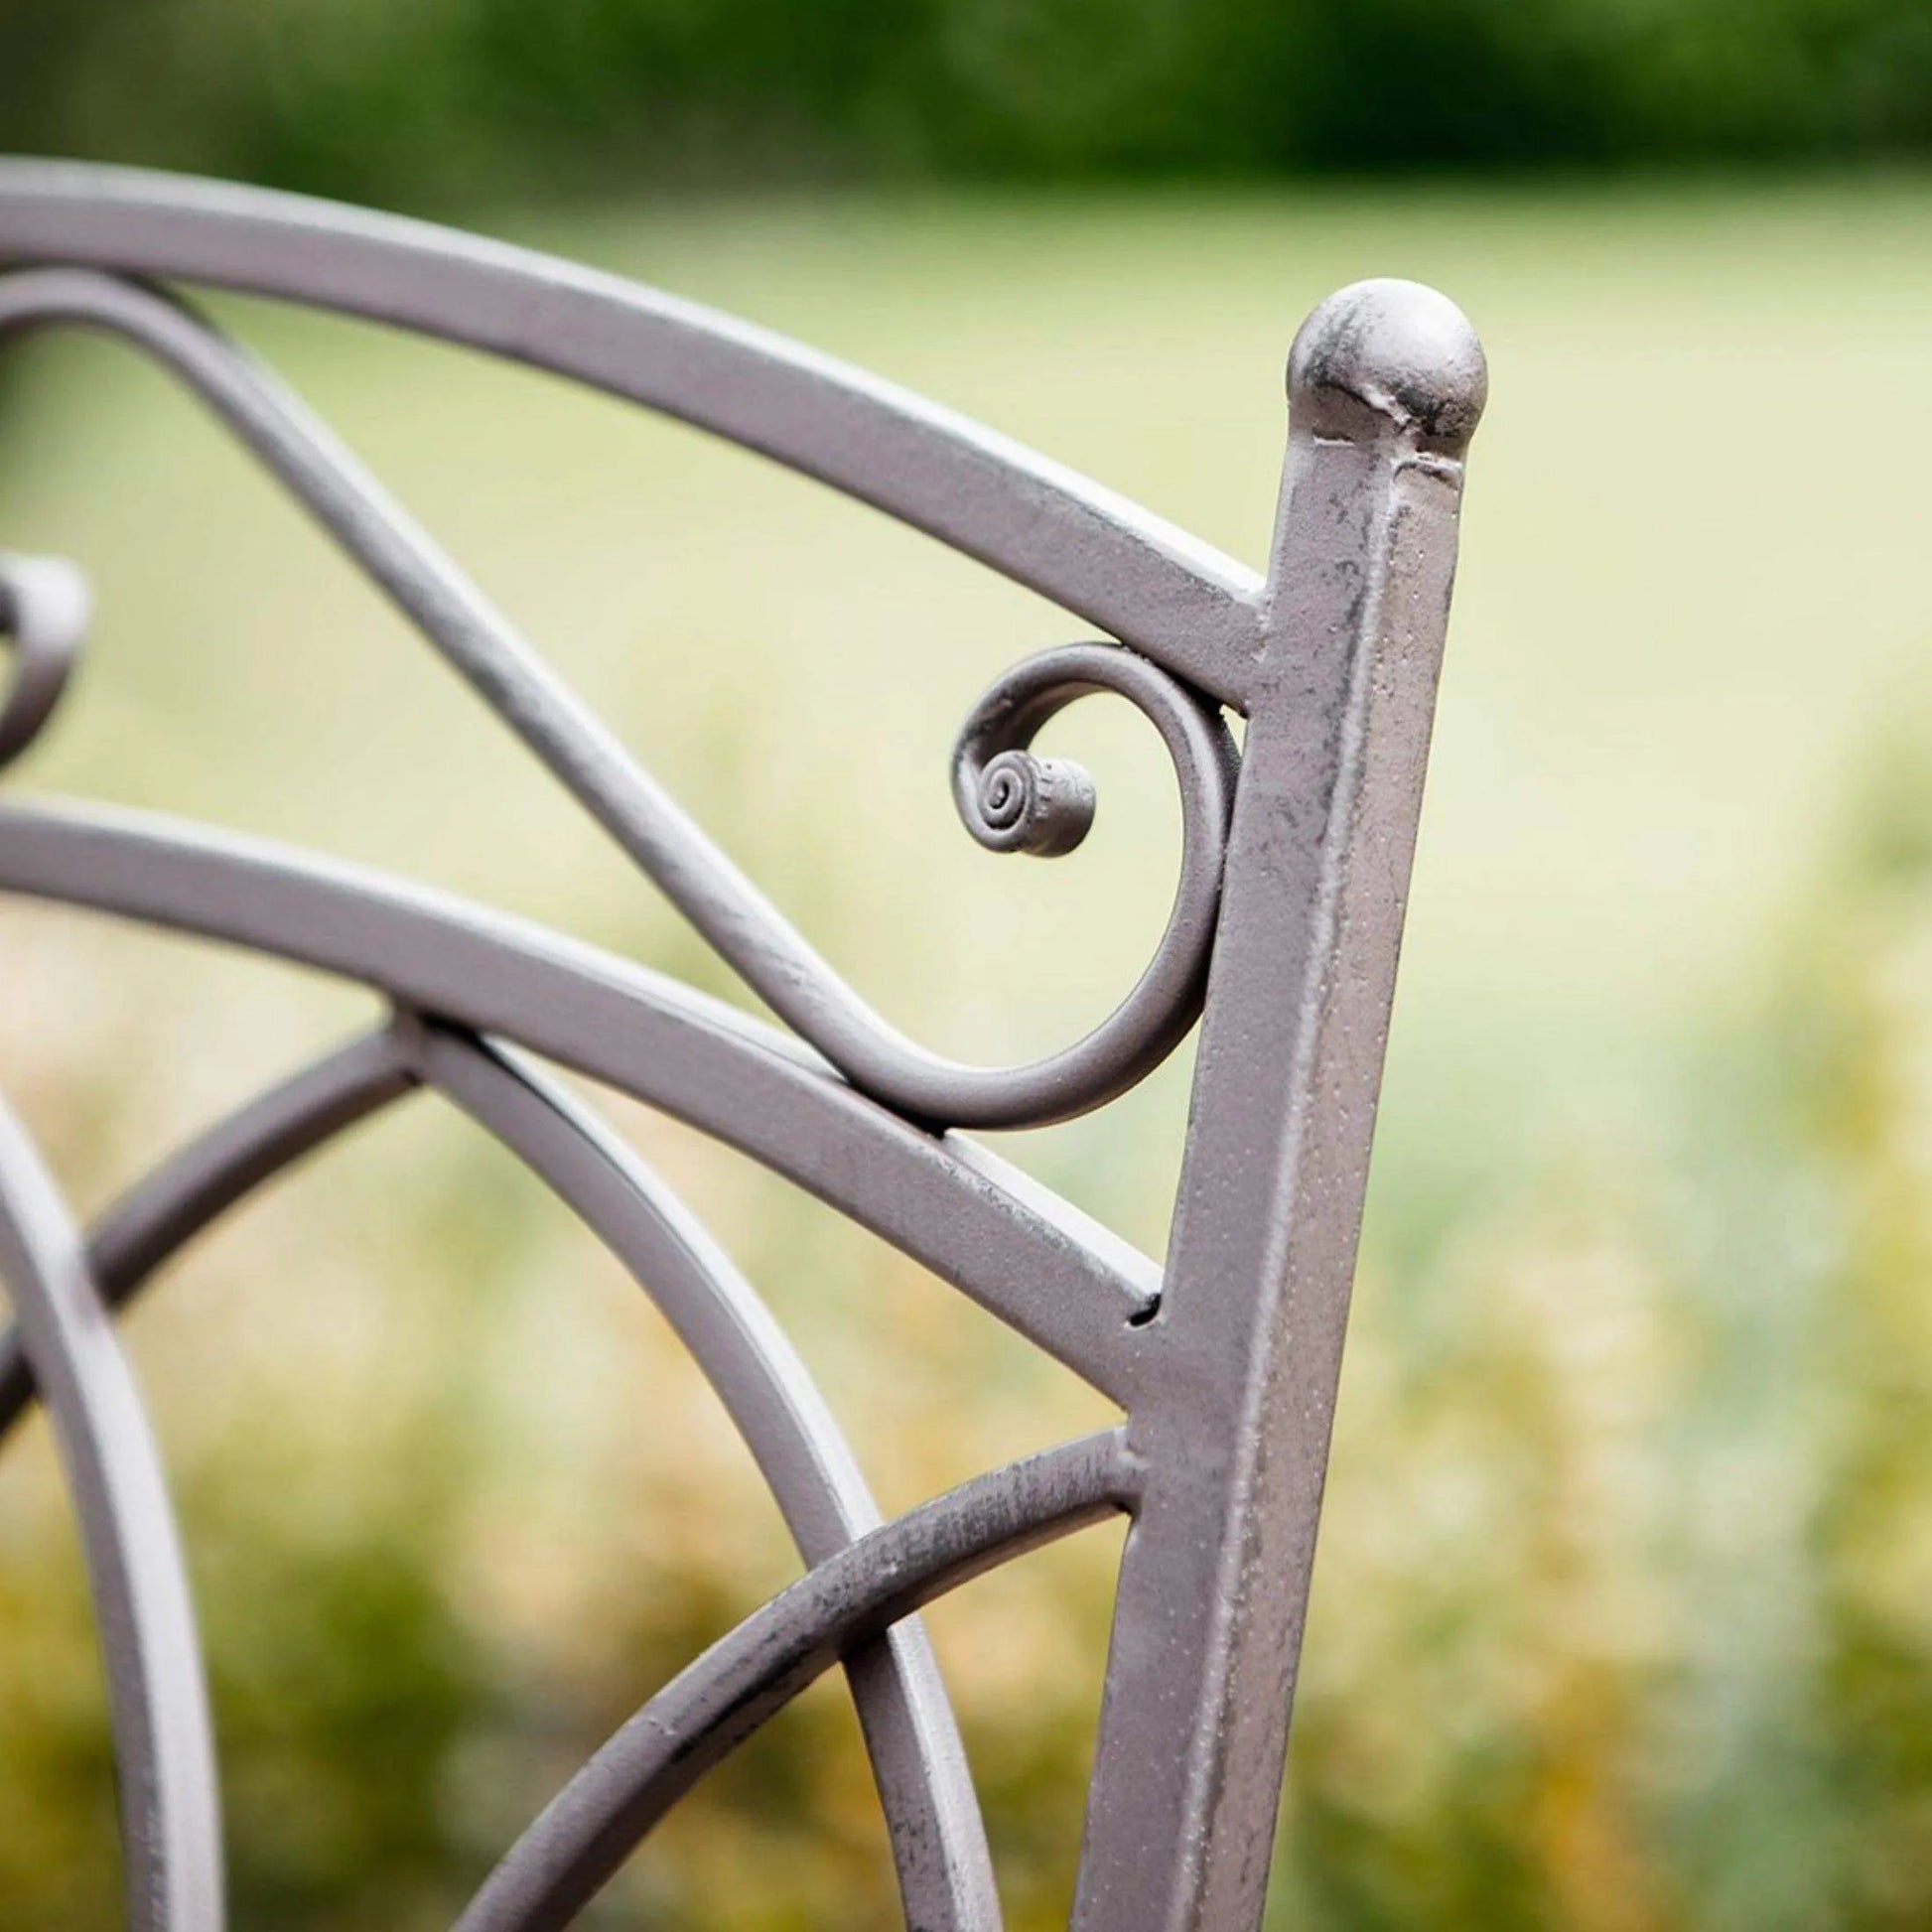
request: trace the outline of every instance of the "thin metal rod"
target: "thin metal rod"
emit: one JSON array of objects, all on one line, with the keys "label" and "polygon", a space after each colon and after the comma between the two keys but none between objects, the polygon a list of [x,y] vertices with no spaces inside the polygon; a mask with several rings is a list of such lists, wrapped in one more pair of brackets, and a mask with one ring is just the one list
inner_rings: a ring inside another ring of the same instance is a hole
[{"label": "thin metal rod", "polygon": [[[311,1152],[414,1087],[415,1077],[389,1027],[346,1043],[220,1121],[135,1183],[107,1209],[88,1237],[87,1256],[97,1292],[110,1311],[124,1306],[164,1263],[219,1215]],[[19,1330],[0,1331],[0,1441],[4,1439],[36,1394],[33,1370]]]},{"label": "thin metal rod", "polygon": [[[659,1309],[723,1403],[770,1489],[805,1563],[819,1564],[879,1527],[883,1519],[848,1444],[809,1373],[761,1299],[684,1203],[636,1154],[565,1088],[494,1044],[429,1022],[420,1029],[416,1063],[422,1078],[529,1166],[622,1262]],[[908,1925],[994,1932],[1000,1914],[984,1828],[957,1726],[923,1624],[911,1617],[849,1655],[846,1664],[888,1822]]]},{"label": "thin metal rod", "polygon": [[1131,1323],[1159,1303],[1159,1269],[1127,1243],[1034,1184],[1008,1185],[1014,1171],[958,1135],[933,1136],[858,1093],[784,1035],[673,981],[538,927],[353,866],[163,817],[108,808],[0,805],[0,888],[229,942],[362,981],[406,1008],[441,1015],[479,1034],[505,1038],[633,1095],[742,1151],[847,1213],[940,1275],[1124,1406],[1131,1394]]},{"label": "thin metal rod", "polygon": [[821,1564],[731,1631],[663,1688],[587,1762],[505,1856],[457,1924],[456,1932],[556,1932],[570,1924],[676,1799],[845,1653],[936,1597],[995,1566],[1134,1504],[1140,1471],[1119,1430],[1069,1443],[974,1479],[878,1529]]},{"label": "thin metal rod", "polygon": [[576,264],[407,219],[244,187],[86,164],[17,160],[0,163],[0,259],[82,264],[286,298],[423,332],[561,373],[682,419],[767,455],[920,528],[1097,624],[1215,698],[1241,707],[1261,653],[1260,575],[1130,501],[985,427],[843,362],[730,316]]},{"label": "thin metal rod", "polygon": [[130,1932],[220,1932],[223,1909],[218,1791],[200,1646],[179,1539],[155,1442],[109,1314],[90,1277],[80,1235],[34,1144],[10,1110],[0,1103],[0,1274],[14,1302],[27,1354],[47,1401],[81,1536],[106,1671],[117,1773]]}]

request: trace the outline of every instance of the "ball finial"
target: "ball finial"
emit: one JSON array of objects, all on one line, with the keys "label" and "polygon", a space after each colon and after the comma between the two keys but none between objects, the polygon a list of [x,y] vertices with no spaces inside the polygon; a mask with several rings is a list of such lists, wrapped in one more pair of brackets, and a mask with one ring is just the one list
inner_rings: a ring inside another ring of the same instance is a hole
[{"label": "ball finial", "polygon": [[1326,298],[1310,316],[1297,335],[1289,359],[1288,386],[1294,412],[1307,413],[1319,428],[1324,418],[1353,417],[1358,424],[1362,408],[1375,412],[1421,444],[1445,454],[1459,454],[1475,428],[1486,399],[1487,373],[1482,347],[1470,323],[1454,303],[1424,285],[1397,279],[1374,279],[1355,283]]}]

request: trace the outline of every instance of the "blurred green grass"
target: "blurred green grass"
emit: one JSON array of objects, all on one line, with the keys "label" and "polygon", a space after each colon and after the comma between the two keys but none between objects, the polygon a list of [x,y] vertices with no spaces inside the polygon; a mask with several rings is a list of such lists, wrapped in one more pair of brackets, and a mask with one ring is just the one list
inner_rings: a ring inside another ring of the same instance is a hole
[{"label": "blurred green grass", "polygon": [[[1281,370],[1296,320],[1332,286],[1374,272],[1433,280],[1470,310],[1493,359],[1410,919],[1279,1892],[1283,1925],[1920,1925],[1930,1633],[1914,1586],[1932,1476],[1914,1463],[1932,1352],[1923,1316],[1917,1139],[1929,693],[1921,449],[1931,428],[1932,186],[1904,177],[1752,189],[755,200],[505,211],[508,232],[738,310],[973,411],[1249,558],[1264,553],[1284,436]],[[198,1553],[230,1775],[242,1926],[434,1924],[570,1761],[710,1634],[789,1573],[783,1543],[706,1396],[579,1230],[456,1124],[409,1111],[214,1235],[131,1323]],[[1101,780],[1096,837],[1062,866],[989,860],[951,821],[944,754],[973,697],[1002,666],[1080,627],[933,545],[750,458],[528,374],[331,321],[223,300],[217,312],[321,408],[855,982],[919,1037],[990,1059],[1065,1038],[1127,985],[1160,927],[1175,850],[1170,782],[1142,728],[1101,703],[1054,727]],[[101,611],[83,679],[24,782],[201,814],[392,866],[559,921],[729,994],[730,983],[456,685],[179,393],[113,345],[67,339],[20,350],[0,402],[0,528],[9,547],[66,551],[92,573]],[[293,974],[8,904],[0,1070],[83,1201],[350,1023],[362,1003]],[[627,1109],[621,1115],[793,1322],[890,1507],[1094,1418],[1095,1404],[911,1269],[732,1159]],[[44,1433],[0,1467],[0,1888],[37,1926],[113,1923],[97,1691]],[[933,1616],[983,1777],[1018,1927],[1063,1915],[1105,1627],[1106,1538],[988,1582]],[[850,1723],[829,1686],[709,1786],[646,1859],[607,1922],[739,1927],[884,1923],[891,1889]],[[1184,1102],[1185,1056],[1105,1117],[1016,1141],[1010,1151],[1158,1253]]]}]

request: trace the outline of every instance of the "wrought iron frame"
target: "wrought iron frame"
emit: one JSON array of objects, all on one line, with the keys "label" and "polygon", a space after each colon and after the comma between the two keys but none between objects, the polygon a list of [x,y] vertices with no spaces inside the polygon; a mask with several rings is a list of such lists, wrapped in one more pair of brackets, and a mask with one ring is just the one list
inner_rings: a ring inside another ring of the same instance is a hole
[{"label": "wrought iron frame", "polygon": [[[1481,347],[1453,305],[1413,283],[1357,283],[1314,311],[1290,352],[1290,436],[1273,555],[1265,577],[990,431],[793,343],[654,290],[437,227],[252,190],[69,163],[0,161],[0,338],[60,323],[108,332],[148,352],[196,392],[664,892],[790,1033],[546,930],[347,866],[165,818],[50,802],[0,802],[0,888],[305,963],[369,987],[388,1008],[381,1024],[220,1123],[156,1169],[83,1235],[21,1125],[0,1105],[0,1268],[18,1322],[0,1341],[0,1432],[38,1396],[49,1407],[87,1552],[116,1734],[130,1924],[140,1932],[217,1932],[223,1917],[216,1772],[194,1618],[160,1461],[111,1315],[171,1254],[253,1188],[412,1089],[435,1090],[525,1161],[636,1275],[723,1399],[788,1522],[806,1571],[666,1686],[585,1765],[507,1854],[459,1921],[464,1932],[527,1932],[568,1924],[684,1789],[818,1674],[845,1665],[889,1821],[907,1922],[925,1932],[985,1932],[1000,1920],[977,1799],[917,1607],[984,1569],[1103,1516],[1129,1516],[1073,1922],[1080,1932],[1245,1932],[1259,1921],[1270,1856],[1396,961],[1450,587],[1463,455],[1486,393]],[[885,510],[1047,597],[1107,634],[1028,659],[1000,679],[967,721],[953,754],[953,791],[966,828],[990,850],[1061,854],[1080,842],[1095,802],[1084,772],[1029,749],[1046,718],[1090,691],[1122,694],[1159,729],[1178,776],[1185,832],[1173,913],[1150,965],[1108,1021],[1038,1063],[991,1070],[944,1061],[893,1030],[825,963],[302,403],[171,291],[177,283],[242,290],[393,325],[539,366],[701,426]],[[1121,1406],[1121,1426],[998,1470],[884,1522],[829,1410],[757,1294],[676,1196],[537,1061],[586,1073],[750,1155],[929,1267]],[[1158,1064],[1200,1019],[1202,1028],[1171,1247],[1160,1267],[958,1131],[1041,1125],[1106,1104]],[[57,705],[86,625],[85,586],[65,563],[0,557],[0,628],[13,650],[0,716],[0,763],[25,750]]]}]

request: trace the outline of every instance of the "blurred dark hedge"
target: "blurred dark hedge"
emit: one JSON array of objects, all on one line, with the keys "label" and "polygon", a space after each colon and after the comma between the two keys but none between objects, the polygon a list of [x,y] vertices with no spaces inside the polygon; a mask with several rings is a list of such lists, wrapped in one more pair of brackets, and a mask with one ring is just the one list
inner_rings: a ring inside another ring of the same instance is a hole
[{"label": "blurred dark hedge", "polygon": [[326,192],[421,202],[636,179],[1236,176],[1292,172],[1906,156],[1932,150],[1932,3],[1914,0],[0,0],[0,114],[7,147],[190,167]]}]

